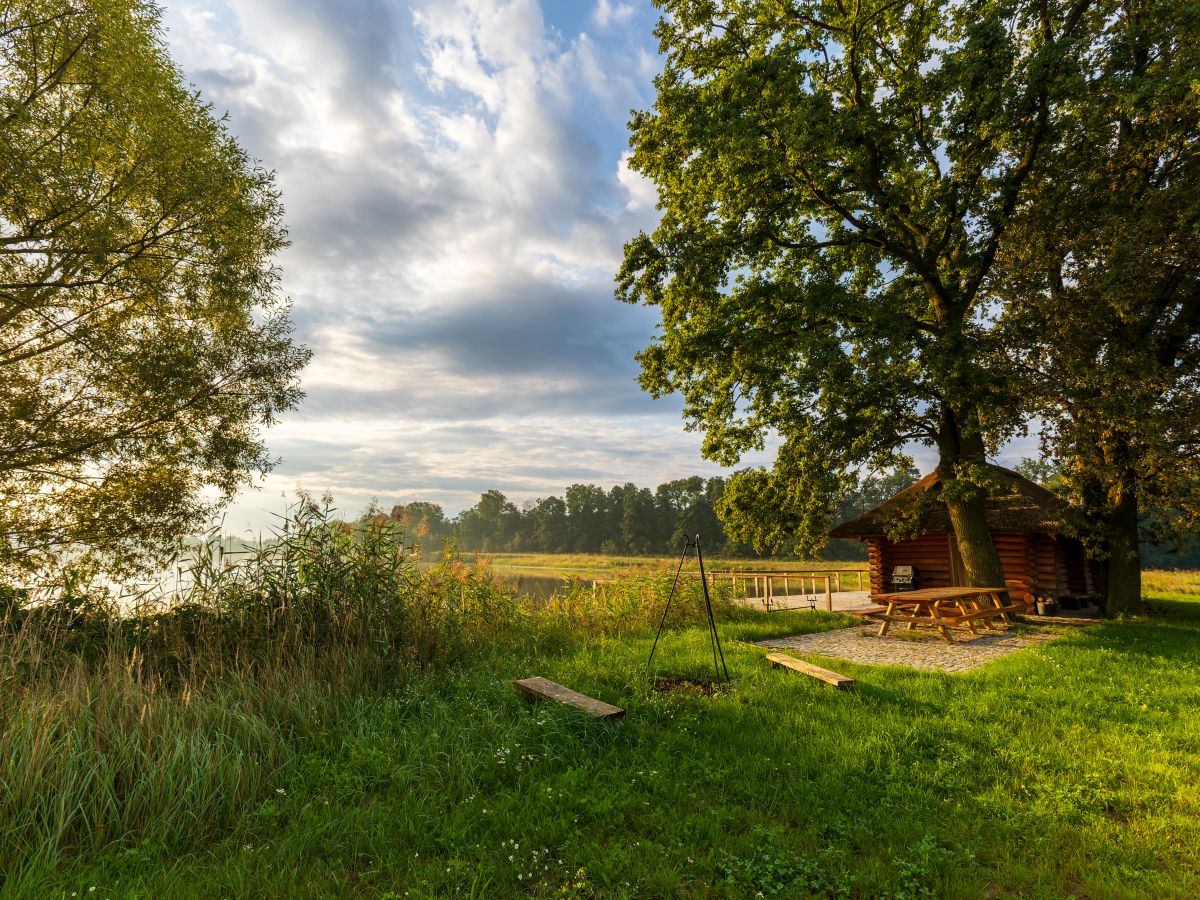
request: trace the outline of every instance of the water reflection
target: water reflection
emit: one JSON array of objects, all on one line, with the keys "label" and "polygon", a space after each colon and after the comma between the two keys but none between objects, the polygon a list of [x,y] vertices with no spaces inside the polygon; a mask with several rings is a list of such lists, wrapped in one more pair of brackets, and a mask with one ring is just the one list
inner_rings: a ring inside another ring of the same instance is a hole
[{"label": "water reflection", "polygon": [[594,579],[586,576],[534,574],[519,569],[503,567],[494,567],[490,570],[495,576],[512,585],[519,594],[542,600],[548,599],[556,593],[560,593],[572,586],[582,585],[591,588]]}]

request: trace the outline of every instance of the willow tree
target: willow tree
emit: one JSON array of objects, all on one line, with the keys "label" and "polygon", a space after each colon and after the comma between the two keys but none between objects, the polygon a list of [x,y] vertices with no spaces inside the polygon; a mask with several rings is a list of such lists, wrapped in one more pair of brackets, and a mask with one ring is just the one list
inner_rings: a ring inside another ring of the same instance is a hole
[{"label": "willow tree", "polygon": [[1157,523],[1193,532],[1200,521],[1200,81],[1200,3],[1181,0],[1103,0],[1104,24],[1061,112],[1062,124],[1045,155],[1056,176],[1041,183],[1036,197],[1015,224],[1000,262],[999,289],[1006,301],[1003,322],[1009,346],[1023,364],[1028,394],[1045,424],[1046,447],[1063,465],[1064,484],[1091,520],[1090,536],[1103,559],[1106,609],[1114,614],[1141,608],[1139,524],[1147,510],[1165,511]]},{"label": "willow tree", "polygon": [[124,562],[180,537],[271,462],[259,430],[300,397],[295,378],[308,353],[294,346],[272,256],[286,243],[273,176],[252,163],[209,109],[187,88],[165,52],[156,6],[142,0],[0,0],[0,567],[37,567],[66,546],[106,552],[110,562]]},{"label": "willow tree", "polygon": [[819,547],[836,497],[861,467],[889,467],[911,441],[936,447],[944,485],[943,494],[971,583],[1003,583],[1003,574],[985,522],[986,453],[1022,421],[1007,373],[994,366],[991,277],[1004,234],[1038,178],[1040,158],[1081,38],[1094,28],[1089,0],[933,0],[898,4],[892,0],[658,0],[665,13],[656,31],[666,60],[653,109],[633,116],[631,166],[656,183],[663,217],[652,235],[641,234],[627,245],[617,295],[661,308],[663,333],[641,355],[643,386],[657,395],[680,391],[690,425],[705,431],[704,453],[729,466],[775,432],[783,439],[773,468],[735,477],[724,500],[736,531],[766,544],[791,531],[805,551]]}]

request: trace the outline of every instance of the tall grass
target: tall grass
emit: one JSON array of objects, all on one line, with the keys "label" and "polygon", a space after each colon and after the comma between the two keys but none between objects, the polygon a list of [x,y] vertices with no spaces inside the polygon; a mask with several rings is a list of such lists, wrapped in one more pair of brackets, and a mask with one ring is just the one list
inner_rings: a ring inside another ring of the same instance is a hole
[{"label": "tall grass", "polygon": [[[233,565],[223,553],[197,553],[179,596],[121,611],[104,594],[90,594],[71,584],[49,603],[10,588],[0,593],[0,875],[19,885],[22,872],[46,868],[62,855],[137,844],[152,833],[156,844],[181,848],[200,844],[229,829],[241,810],[271,794],[273,774],[293,760],[361,698],[392,692],[418,670],[497,652],[529,652],[658,624],[670,589],[670,576],[650,573],[594,590],[577,584],[545,603],[522,598],[483,568],[449,555],[431,567],[419,567],[391,522],[347,526],[330,518],[328,509],[307,502],[294,511],[275,538]],[[698,583],[685,580],[671,608],[671,625],[701,620],[703,606]],[[719,613],[740,614],[724,594],[715,597]]]},{"label": "tall grass", "polygon": [[1200,580],[1196,576],[1196,572],[1185,570],[1148,570],[1143,573],[1143,593],[1148,594],[1179,595],[1195,595],[1200,594]]}]

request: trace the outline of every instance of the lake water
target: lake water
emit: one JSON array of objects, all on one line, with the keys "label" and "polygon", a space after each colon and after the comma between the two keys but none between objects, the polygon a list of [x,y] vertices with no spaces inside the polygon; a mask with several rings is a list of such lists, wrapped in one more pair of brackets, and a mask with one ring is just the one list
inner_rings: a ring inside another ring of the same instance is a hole
[{"label": "lake water", "polygon": [[[562,592],[568,583],[564,575],[549,575],[542,572],[531,572],[505,567],[493,567],[492,572],[501,579],[513,585],[518,593],[538,599],[549,599],[554,593]],[[572,583],[591,587],[593,579],[587,576],[573,576]]]}]

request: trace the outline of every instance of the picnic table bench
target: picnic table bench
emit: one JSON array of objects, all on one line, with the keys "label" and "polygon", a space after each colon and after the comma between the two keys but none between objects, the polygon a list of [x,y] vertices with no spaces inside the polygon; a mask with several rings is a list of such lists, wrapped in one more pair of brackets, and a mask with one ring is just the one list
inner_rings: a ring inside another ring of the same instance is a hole
[{"label": "picnic table bench", "polygon": [[935,627],[945,641],[951,642],[948,627],[964,624],[976,635],[976,622],[986,628],[992,628],[995,618],[1010,623],[1009,613],[1024,612],[1026,604],[1008,601],[1008,587],[942,587],[871,595],[871,599],[888,605],[885,611],[867,614],[881,620],[880,637],[885,636],[892,623],[904,623],[911,629],[919,625]]}]

